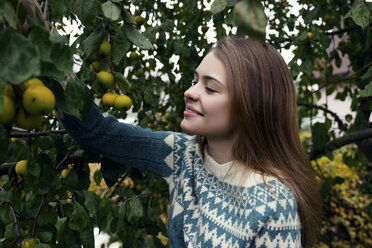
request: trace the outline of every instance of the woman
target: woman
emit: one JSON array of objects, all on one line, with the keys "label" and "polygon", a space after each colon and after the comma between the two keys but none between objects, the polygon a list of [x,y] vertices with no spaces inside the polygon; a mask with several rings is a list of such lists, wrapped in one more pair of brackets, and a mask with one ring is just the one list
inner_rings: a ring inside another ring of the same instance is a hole
[{"label": "woman", "polygon": [[319,221],[320,202],[317,183],[312,169],[300,142],[297,122],[296,99],[294,87],[288,68],[279,53],[269,45],[262,45],[248,39],[227,37],[218,41],[195,70],[192,85],[184,94],[186,108],[181,126],[183,130],[196,136],[170,132],[154,132],[118,122],[111,116],[104,118],[94,104],[83,123],[68,114],[60,114],[60,118],[72,137],[82,146],[102,154],[120,163],[128,164],[154,173],[167,181],[170,191],[170,214],[168,224],[168,234],[171,247],[310,247],[314,241]]}]

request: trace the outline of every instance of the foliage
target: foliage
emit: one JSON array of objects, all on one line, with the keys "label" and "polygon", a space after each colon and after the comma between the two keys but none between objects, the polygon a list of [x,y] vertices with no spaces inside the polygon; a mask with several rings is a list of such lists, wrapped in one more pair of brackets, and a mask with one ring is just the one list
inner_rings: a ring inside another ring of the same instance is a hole
[{"label": "foliage", "polygon": [[[360,195],[372,193],[370,125],[369,121],[372,71],[370,70],[372,53],[371,4],[363,1],[300,1],[299,14],[291,13],[291,4],[284,0],[216,0],[212,2],[192,0],[186,2],[177,0],[168,1],[76,0],[44,0],[38,1],[6,0],[0,2],[0,113],[2,113],[5,86],[11,83],[16,95],[14,104],[19,108],[22,104],[22,83],[33,77],[39,78],[55,95],[57,108],[83,118],[91,101],[95,100],[103,112],[124,119],[132,112],[137,116],[136,124],[150,129],[180,131],[179,125],[184,110],[183,93],[190,85],[193,71],[211,46],[207,36],[217,38],[230,34],[248,35],[260,41],[266,40],[278,49],[294,47],[294,57],[289,65],[297,86],[299,98],[299,124],[322,110],[326,115],[326,121],[312,125],[313,136],[303,144],[313,158],[325,154],[333,161],[332,150],[354,142],[357,146],[354,156],[341,150],[344,163],[364,171],[356,182],[363,182]],[[166,229],[165,225],[168,202],[167,185],[154,176],[147,173],[121,166],[108,159],[81,149],[63,130],[53,113],[44,115],[41,125],[31,131],[18,128],[13,122],[0,124],[0,227],[1,247],[17,247],[25,238],[34,237],[41,243],[38,247],[94,247],[93,227],[97,227],[111,236],[113,241],[120,240],[125,247],[163,247],[166,243]],[[338,89],[337,99],[352,98],[351,115],[343,120],[323,106],[315,105],[322,88],[329,94]],[[100,100],[107,91],[130,97],[134,106],[128,111],[104,105]],[[114,87],[101,85],[95,76],[101,71],[110,72],[114,77]],[[14,169],[16,162],[28,159],[27,168],[29,176],[16,176]],[[338,75],[332,72],[342,62],[341,55],[348,56],[350,63],[345,75]],[[350,223],[348,242],[365,242],[360,238],[351,236],[354,227]],[[347,35],[333,50],[326,50],[338,36]],[[98,162],[102,166],[91,174],[92,162]],[[80,32],[69,31],[72,22]],[[266,25],[275,32],[265,34]],[[342,202],[344,209],[350,209],[347,202]],[[333,130],[335,122],[339,129]],[[321,240],[328,243],[334,240]]]},{"label": "foliage", "polygon": [[[342,157],[342,152],[338,151],[334,153],[334,160],[330,160],[326,157],[322,157],[313,162],[314,167],[317,172],[319,181],[322,185],[322,192],[324,199],[324,217],[322,223],[319,247],[368,247],[372,246],[372,242],[370,238],[372,234],[372,219],[371,214],[372,198],[371,194],[361,192],[360,189],[362,182],[359,176],[360,173],[356,167],[351,168],[344,164]],[[351,153],[349,148],[344,152]]]}]

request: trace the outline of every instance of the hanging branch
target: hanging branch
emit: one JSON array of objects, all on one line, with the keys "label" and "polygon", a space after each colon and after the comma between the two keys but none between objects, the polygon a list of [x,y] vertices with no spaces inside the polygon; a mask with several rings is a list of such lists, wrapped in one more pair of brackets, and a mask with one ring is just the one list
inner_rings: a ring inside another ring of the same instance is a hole
[{"label": "hanging branch", "polygon": [[340,129],[345,132],[347,131],[347,129],[343,122],[336,113],[335,113],[324,107],[317,105],[309,103],[297,102],[297,105],[302,106],[304,106],[321,110],[331,115],[335,120],[338,124],[339,129]]}]

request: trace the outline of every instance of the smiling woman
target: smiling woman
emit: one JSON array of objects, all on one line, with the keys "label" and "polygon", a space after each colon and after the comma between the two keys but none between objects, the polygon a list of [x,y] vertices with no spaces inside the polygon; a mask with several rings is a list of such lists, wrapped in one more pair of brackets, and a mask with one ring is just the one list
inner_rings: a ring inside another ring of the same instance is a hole
[{"label": "smiling woman", "polygon": [[286,65],[277,51],[269,45],[263,45],[248,39],[227,37],[218,41],[196,69],[191,87],[184,94],[186,106],[181,126],[184,131],[193,135],[173,132],[158,132],[118,122],[113,116],[103,117],[94,103],[86,117],[82,122],[68,113],[58,112],[59,118],[72,137],[82,146],[118,162],[151,172],[161,177],[169,184],[170,198],[170,212],[168,224],[170,247],[310,247],[315,238],[318,224],[320,206],[318,188],[312,169],[299,140],[296,111],[296,101],[293,83]]}]

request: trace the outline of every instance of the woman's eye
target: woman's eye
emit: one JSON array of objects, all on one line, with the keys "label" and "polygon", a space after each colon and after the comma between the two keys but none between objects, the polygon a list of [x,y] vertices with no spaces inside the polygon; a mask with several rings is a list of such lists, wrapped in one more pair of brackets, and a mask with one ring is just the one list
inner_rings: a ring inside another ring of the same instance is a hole
[{"label": "woman's eye", "polygon": [[216,92],[216,91],[208,87],[205,87],[206,91],[209,93],[211,93]]},{"label": "woman's eye", "polygon": [[191,83],[191,87],[192,86],[196,85],[197,81],[193,80]]}]

